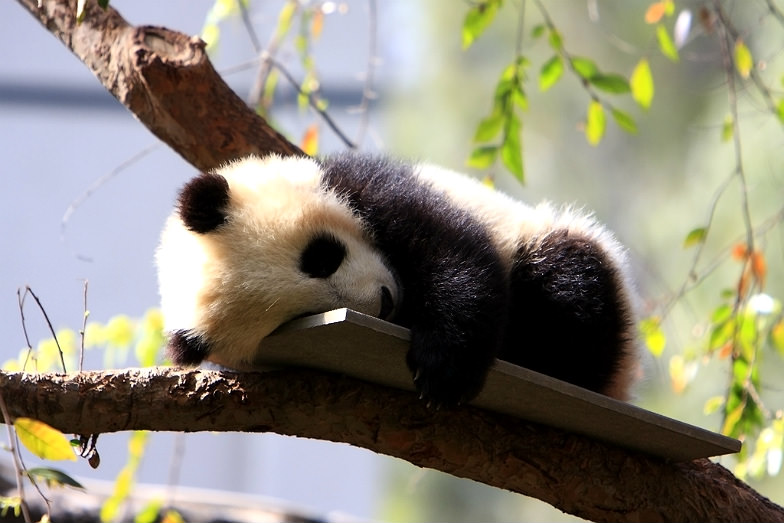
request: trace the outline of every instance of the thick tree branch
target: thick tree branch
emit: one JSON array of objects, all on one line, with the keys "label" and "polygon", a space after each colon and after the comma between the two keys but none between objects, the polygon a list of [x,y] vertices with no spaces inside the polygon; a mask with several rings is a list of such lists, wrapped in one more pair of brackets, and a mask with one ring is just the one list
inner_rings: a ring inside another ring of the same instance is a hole
[{"label": "thick tree branch", "polygon": [[671,463],[613,447],[581,436],[470,407],[439,411],[428,410],[413,393],[387,388],[344,377],[307,370],[289,370],[266,373],[228,373],[161,368],[112,372],[87,372],[76,375],[0,373],[0,394],[9,399],[10,415],[37,418],[67,433],[85,434],[140,429],[159,431],[223,431],[270,432],[344,442],[415,463],[541,499],[565,511],[594,521],[784,521],[784,510],[752,490],[721,466],[704,459],[688,463]]},{"label": "thick tree branch", "polygon": [[63,42],[96,76],[102,84],[148,128],[192,165],[203,171],[212,169],[230,160],[250,154],[277,153],[283,155],[304,154],[252,111],[225,83],[210,64],[201,39],[159,27],[129,25],[118,12],[110,7],[103,11],[94,1],[86,2],[86,13],[81,24],[76,21],[76,0],[43,0],[40,9],[37,0],[17,0],[53,34]]}]

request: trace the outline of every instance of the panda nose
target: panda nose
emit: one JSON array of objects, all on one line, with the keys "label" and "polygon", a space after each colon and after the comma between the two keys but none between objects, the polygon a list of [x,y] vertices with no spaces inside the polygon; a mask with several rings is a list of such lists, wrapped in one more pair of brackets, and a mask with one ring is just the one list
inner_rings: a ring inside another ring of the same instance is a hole
[{"label": "panda nose", "polygon": [[386,319],[390,316],[394,309],[394,304],[391,292],[386,286],[381,286],[381,307],[378,318],[382,319]]}]

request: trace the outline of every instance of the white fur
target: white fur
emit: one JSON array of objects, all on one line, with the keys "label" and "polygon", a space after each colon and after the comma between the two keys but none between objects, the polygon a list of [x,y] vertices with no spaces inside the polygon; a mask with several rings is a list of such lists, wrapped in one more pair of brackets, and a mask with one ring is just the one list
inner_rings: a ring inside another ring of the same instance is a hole
[{"label": "white fur", "polygon": [[[209,360],[239,369],[251,362],[261,340],[281,324],[302,314],[345,307],[376,316],[381,310],[380,286],[386,286],[397,304],[398,289],[395,279],[382,258],[371,246],[361,221],[337,195],[321,188],[319,167],[310,159],[269,157],[264,159],[251,158],[231,164],[217,171],[229,182],[230,198],[227,223],[206,234],[196,234],[187,230],[176,212],[168,219],[157,254],[162,308],[166,331],[188,330],[209,340],[211,351]],[[313,278],[298,271],[300,256],[308,241],[319,232],[328,232],[343,242],[347,251],[346,258],[337,271],[327,279]]]}]

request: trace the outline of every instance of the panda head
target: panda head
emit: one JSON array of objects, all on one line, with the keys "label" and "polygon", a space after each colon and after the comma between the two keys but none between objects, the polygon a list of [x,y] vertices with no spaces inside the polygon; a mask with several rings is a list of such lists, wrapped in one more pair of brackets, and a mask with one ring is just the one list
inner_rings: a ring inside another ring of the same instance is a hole
[{"label": "panda head", "polygon": [[374,245],[362,221],[339,195],[323,187],[318,163],[306,158],[282,158],[273,156],[264,159],[250,158],[230,164],[214,173],[199,175],[186,184],[179,196],[177,207],[167,222],[156,257],[165,327],[171,337],[169,351],[175,363],[197,363],[203,358],[231,367],[241,368],[251,363],[261,340],[283,323],[300,316],[344,307],[382,318],[391,317],[400,297],[399,287],[394,275]]}]

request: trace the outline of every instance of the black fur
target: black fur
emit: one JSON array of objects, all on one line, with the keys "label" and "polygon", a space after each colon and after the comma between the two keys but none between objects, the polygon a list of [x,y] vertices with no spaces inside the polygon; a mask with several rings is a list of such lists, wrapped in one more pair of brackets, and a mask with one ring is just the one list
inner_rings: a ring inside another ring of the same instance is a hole
[{"label": "black fur", "polygon": [[186,330],[179,330],[174,332],[170,333],[167,348],[167,353],[174,364],[190,366],[199,364],[206,358],[210,351],[209,344],[200,336],[195,335]]},{"label": "black fur", "polygon": [[229,186],[227,181],[224,177],[217,174],[202,174],[194,178],[183,187],[178,200],[178,207],[180,216],[185,226],[191,231],[202,234],[210,232],[226,222],[227,218],[226,212],[229,204]]},{"label": "black fur", "polygon": [[347,255],[346,248],[342,243],[333,236],[328,234],[323,234],[311,239],[301,255],[300,260],[300,270],[313,278],[327,278],[336,272]]},{"label": "black fur", "polygon": [[478,393],[501,344],[509,301],[509,286],[503,265],[484,227],[466,211],[455,207],[444,197],[415,179],[410,165],[372,157],[341,155],[323,159],[323,183],[345,196],[356,211],[367,223],[380,251],[385,255],[399,279],[403,292],[403,300],[393,321],[411,329],[411,346],[407,355],[407,363],[421,395],[436,404],[454,404],[469,400]]},{"label": "black fur", "polygon": [[615,266],[592,241],[579,237],[570,236],[567,230],[550,233],[537,250],[524,246],[520,249],[512,271],[511,279],[512,305],[508,314],[514,319],[507,332],[500,358],[521,366],[600,392],[610,385],[622,356],[621,352],[629,340],[622,339],[623,333],[631,332],[631,319],[626,305],[618,294],[622,282]]}]

